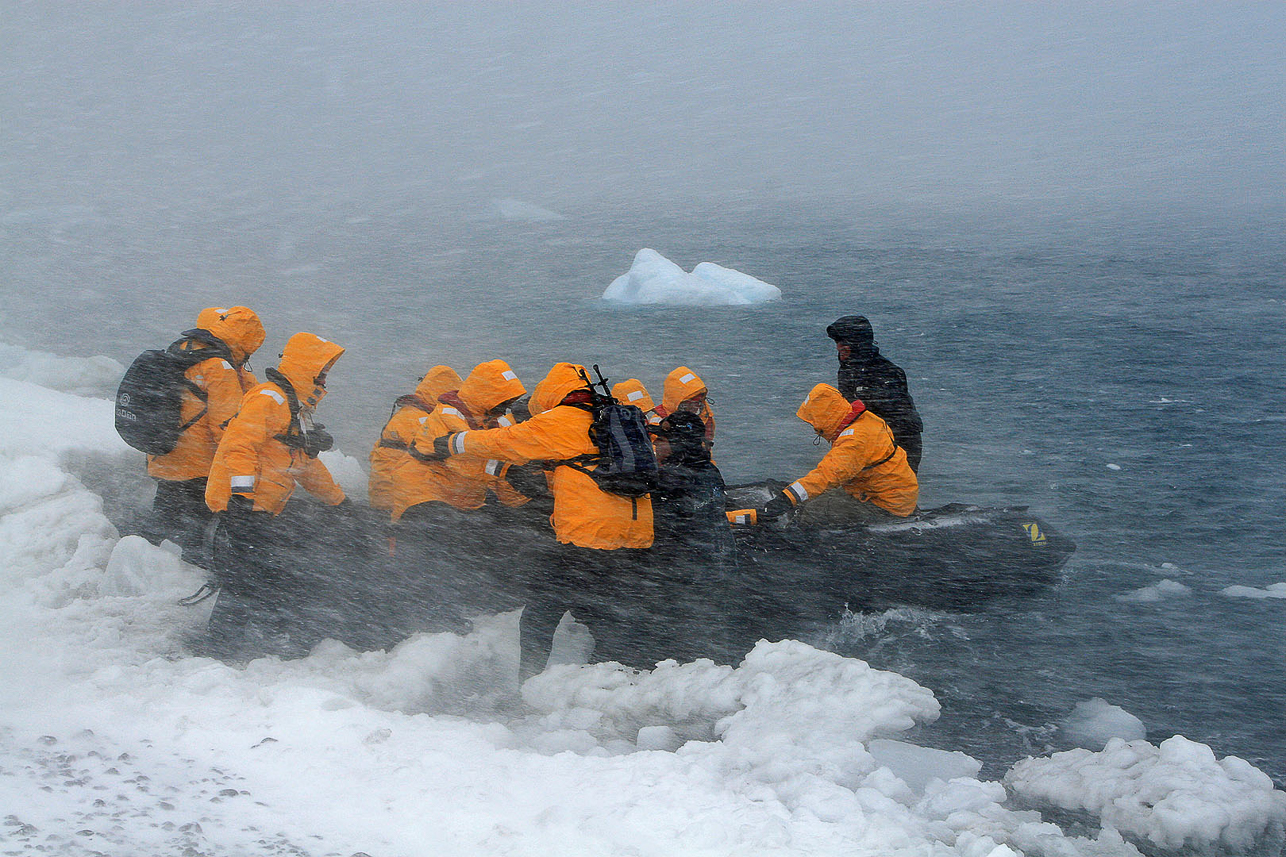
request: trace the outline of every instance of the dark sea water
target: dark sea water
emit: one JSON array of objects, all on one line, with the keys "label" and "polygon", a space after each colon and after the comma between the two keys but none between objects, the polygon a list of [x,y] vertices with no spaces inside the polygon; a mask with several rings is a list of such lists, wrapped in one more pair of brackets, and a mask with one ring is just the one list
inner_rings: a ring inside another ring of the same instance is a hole
[{"label": "dark sea water", "polygon": [[[1177,733],[1246,759],[1286,784],[1286,600],[1231,598],[1221,589],[1286,582],[1282,527],[1286,436],[1286,243],[1275,223],[1152,225],[1091,220],[993,223],[809,212],[801,207],[676,213],[580,212],[560,222],[531,224],[463,217],[446,225],[412,206],[357,206],[329,211],[230,210],[176,219],[167,213],[128,219],[74,211],[8,221],[0,233],[0,248],[10,261],[0,339],[64,354],[108,354],[122,361],[172,338],[207,304],[245,303],[259,309],[271,333],[255,368],[268,366],[290,333],[306,328],[348,346],[320,415],[347,453],[364,459],[390,405],[430,365],[444,361],[464,372],[481,359],[506,358],[530,387],[559,359],[599,364],[612,379],[639,376],[657,393],[668,370],[685,363],[707,380],[718,416],[717,459],[729,482],[798,477],[822,454],[793,412],[813,383],[834,380],[836,358],[823,328],[839,314],[870,316],[883,351],[905,369],[925,423],[922,507],[952,502],[1028,506],[1079,543],[1061,584],[1042,595],[962,614],[905,610],[845,617],[815,642],[917,679],[939,695],[944,716],[916,740],[974,754],[994,777],[1023,755],[1066,748],[1055,726],[1079,702],[1098,696],[1142,718],[1153,743]],[[689,269],[699,261],[716,261],[781,286],[785,300],[757,308],[607,307],[596,298],[641,247],[652,247]],[[1190,590],[1154,601],[1120,599],[1165,579]]]}]

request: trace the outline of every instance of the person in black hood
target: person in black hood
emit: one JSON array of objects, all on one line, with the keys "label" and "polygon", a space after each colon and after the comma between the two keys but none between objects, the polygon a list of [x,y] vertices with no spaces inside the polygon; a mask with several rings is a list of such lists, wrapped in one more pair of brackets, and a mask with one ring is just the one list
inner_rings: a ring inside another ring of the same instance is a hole
[{"label": "person in black hood", "polygon": [[735,663],[745,651],[729,649],[733,639],[729,632],[730,609],[737,600],[732,592],[737,564],[734,538],[726,515],[725,482],[710,457],[704,422],[695,412],[675,411],[653,428],[659,463],[660,489],[652,494],[655,536],[651,581],[655,590],[649,625],[657,656],[687,661],[706,656],[720,663]]},{"label": "person in black hood", "polygon": [[918,472],[922,451],[921,438],[923,424],[908,389],[905,372],[881,354],[874,339],[871,323],[863,316],[844,316],[827,327],[827,334],[837,345],[839,364],[837,388],[849,402],[861,399],[868,410],[882,418],[889,426],[898,445],[904,449],[911,469]]}]

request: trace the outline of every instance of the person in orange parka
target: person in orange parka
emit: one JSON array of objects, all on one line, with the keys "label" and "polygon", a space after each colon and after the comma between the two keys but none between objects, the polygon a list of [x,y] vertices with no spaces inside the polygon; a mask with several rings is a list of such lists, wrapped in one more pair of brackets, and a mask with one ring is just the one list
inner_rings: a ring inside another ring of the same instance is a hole
[{"label": "person in orange parka", "polygon": [[645,550],[654,543],[651,498],[629,498],[602,491],[590,474],[568,462],[582,456],[597,456],[598,450],[588,433],[593,421],[590,391],[583,366],[565,362],[556,364],[531,394],[531,419],[514,426],[481,431],[467,430],[434,440],[433,456],[469,455],[521,464],[536,461],[547,462],[553,503],[551,520],[557,544],[544,553],[546,568],[528,576],[526,602],[520,622],[520,680],[544,670],[555,629],[563,613],[570,609],[577,619],[589,626],[596,641],[595,658],[636,666],[649,666],[639,635],[647,631],[647,581],[643,569]]},{"label": "person in orange parka", "polygon": [[644,385],[639,379],[631,378],[613,385],[611,389],[612,396],[620,403],[639,407],[644,413],[648,426],[659,426],[663,418],[650,394]]},{"label": "person in orange parka", "polygon": [[[433,451],[434,439],[461,430],[514,424],[506,415],[509,405],[527,391],[505,360],[491,360],[475,366],[456,392],[443,394],[436,409],[425,419],[393,474],[395,561],[405,594],[401,614],[402,632],[467,630],[467,619],[473,614],[498,611],[504,598],[492,560],[509,563],[511,555],[496,556],[497,531],[489,516],[480,512],[494,498],[508,506],[520,506],[528,500],[505,482],[502,462],[471,456],[459,456],[446,461],[425,458],[421,450]],[[503,607],[511,609],[517,606],[511,594]]]},{"label": "person in orange parka", "polygon": [[309,618],[317,595],[307,586],[299,565],[308,561],[306,550],[318,537],[295,520],[279,520],[298,483],[329,507],[347,502],[344,493],[317,455],[330,447],[330,437],[313,422],[313,411],[324,397],[327,373],[345,349],[311,333],[296,333],[286,344],[278,369],[266,369],[267,381],[251,389],[221,439],[209,476],[205,499],[212,512],[222,513],[215,563],[221,589],[208,625],[214,651],[229,657],[266,653],[300,657],[327,634],[324,625]]},{"label": "person in orange parka", "polygon": [[[775,518],[804,503],[801,514],[829,523],[859,520],[890,520],[911,515],[915,511],[918,500],[918,480],[907,461],[905,451],[895,443],[890,429],[883,419],[868,411],[860,400],[850,403],[830,384],[817,384],[796,414],[832,445],[817,467],[791,484],[756,513],[759,518]],[[815,499],[836,487],[842,487],[844,492],[832,492],[823,500]]]},{"label": "person in orange parka", "polygon": [[204,533],[212,516],[204,501],[208,474],[227,423],[236,415],[244,394],[258,382],[247,366],[249,357],[264,343],[265,330],[256,312],[243,306],[205,308],[198,315],[196,329],[184,332],[181,349],[210,352],[211,356],[192,366],[184,374],[191,386],[184,390],[180,419],[185,427],[172,451],[163,455],[147,456],[147,474],[158,481],[149,535],[155,543],[167,538],[182,547],[184,559],[200,566],[208,565],[207,551],[203,550]]},{"label": "person in orange parka", "polygon": [[714,444],[715,422],[708,396],[708,389],[700,377],[686,366],[680,366],[671,372],[665,380],[662,405],[656,410],[663,418],[678,410],[685,410],[696,414],[706,426],[706,443],[708,451]]},{"label": "person in orange parka", "polygon": [[370,454],[369,485],[369,504],[371,508],[392,513],[394,506],[394,472],[397,465],[407,457],[407,451],[430,414],[439,405],[439,396],[459,390],[463,381],[455,370],[445,365],[438,365],[431,368],[419,381],[414,393],[399,397],[394,403],[393,410]]}]

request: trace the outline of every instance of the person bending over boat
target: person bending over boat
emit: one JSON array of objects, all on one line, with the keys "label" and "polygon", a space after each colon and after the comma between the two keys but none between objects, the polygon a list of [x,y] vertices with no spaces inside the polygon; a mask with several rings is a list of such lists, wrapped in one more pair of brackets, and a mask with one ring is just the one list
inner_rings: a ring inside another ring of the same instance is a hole
[{"label": "person bending over boat", "polygon": [[398,486],[395,481],[394,472],[398,464],[405,459],[411,444],[430,414],[438,406],[440,394],[457,392],[463,382],[454,369],[444,365],[433,366],[421,379],[413,393],[399,397],[394,403],[390,416],[370,454],[369,503],[371,508],[392,514],[395,503],[394,493]]},{"label": "person bending over boat", "polygon": [[921,460],[923,423],[909,392],[905,373],[891,361],[881,355],[869,321],[864,316],[844,316],[827,327],[827,335],[836,342],[839,361],[837,384],[839,392],[850,402],[861,400],[869,410],[887,422],[899,446],[905,450],[909,467],[917,472]]},{"label": "person bending over boat", "polygon": [[800,524],[818,526],[886,520],[909,516],[915,511],[918,500],[918,480],[908,464],[905,451],[895,443],[893,434],[885,421],[867,409],[861,400],[851,403],[835,388],[827,384],[817,384],[796,414],[832,445],[816,468],[787,487],[756,513],[758,518],[775,519],[796,507],[800,507]]},{"label": "person bending over boat", "polygon": [[680,366],[671,372],[665,379],[663,401],[657,412],[663,417],[681,410],[696,414],[702,421],[705,427],[705,444],[709,450],[714,444],[715,422],[706,385],[698,375],[686,366]]},{"label": "person bending over boat", "polygon": [[606,493],[575,459],[600,454],[590,436],[592,395],[583,366],[562,362],[555,365],[535,389],[530,400],[531,419],[511,427],[464,431],[435,439],[432,456],[442,460],[465,455],[520,464],[547,461],[553,506],[551,518],[556,544],[545,551],[541,565],[526,576],[526,601],[520,620],[520,682],[544,670],[550,652],[554,631],[567,610],[588,627],[596,641],[595,658],[645,668],[656,661],[647,662],[648,599],[655,589],[646,576],[647,550],[653,543],[653,515],[650,497],[632,498]]},{"label": "person bending over boat", "polygon": [[687,411],[678,411],[664,418],[653,432],[659,467],[660,489],[652,494],[656,540],[652,550],[654,578],[662,590],[654,620],[670,627],[663,637],[670,641],[663,655],[687,662],[706,656],[720,663],[734,663],[750,646],[732,652],[730,625],[733,619],[729,606],[739,601],[732,594],[737,566],[736,545],[726,512],[727,501],[724,480],[705,445],[705,425],[699,417]]},{"label": "person bending over boat", "polygon": [[311,420],[315,408],[324,397],[327,373],[345,349],[311,333],[297,333],[287,342],[278,368],[265,371],[268,381],[250,389],[219,443],[211,469],[205,496],[210,511],[220,514],[220,535],[216,537],[215,566],[222,587],[209,620],[211,654],[234,659],[268,653],[289,657],[302,656],[333,629],[333,621],[326,619],[328,575],[310,567],[309,553],[325,537],[320,528],[306,526],[306,519],[282,515],[298,483],[329,507],[349,502],[317,455],[331,447],[330,436]]},{"label": "person bending over boat", "polygon": [[503,481],[500,462],[467,454],[445,461],[432,458],[435,440],[451,433],[512,423],[505,416],[510,404],[527,391],[505,360],[492,360],[476,366],[455,392],[446,392],[415,434],[408,452],[394,469],[395,565],[408,590],[403,596],[411,631],[465,630],[467,614],[491,609],[498,587],[487,571],[487,543],[496,541],[487,517],[479,514],[492,493],[504,505],[522,505],[527,499]]}]

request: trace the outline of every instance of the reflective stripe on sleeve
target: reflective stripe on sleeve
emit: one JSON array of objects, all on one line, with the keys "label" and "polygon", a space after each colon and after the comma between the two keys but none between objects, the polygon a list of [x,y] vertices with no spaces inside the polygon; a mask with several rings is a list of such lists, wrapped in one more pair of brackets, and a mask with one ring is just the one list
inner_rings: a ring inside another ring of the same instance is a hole
[{"label": "reflective stripe on sleeve", "polygon": [[447,406],[443,408],[443,413],[457,416],[463,418],[459,410],[453,407]]},{"label": "reflective stripe on sleeve", "polygon": [[503,415],[497,419],[497,427],[509,427],[517,424],[507,415]]},{"label": "reflective stripe on sleeve", "polygon": [[485,466],[485,471],[488,476],[495,477],[499,475],[503,465],[503,462],[496,460],[488,460]]},{"label": "reflective stripe on sleeve", "polygon": [[465,450],[464,443],[465,435],[469,432],[459,432],[452,437],[451,444],[451,448],[452,454],[464,454]]},{"label": "reflective stripe on sleeve", "polygon": [[786,490],[791,492],[796,497],[797,501],[802,503],[808,499],[809,494],[799,481],[797,481],[788,486]]},{"label": "reflective stripe on sleeve", "polygon": [[261,390],[261,395],[266,395],[274,399],[279,404],[285,404],[285,398],[274,390],[267,389]]},{"label": "reflective stripe on sleeve", "polygon": [[256,478],[254,475],[243,475],[239,476],[232,476],[230,480],[230,487],[233,492],[242,491],[253,491],[255,486]]}]

